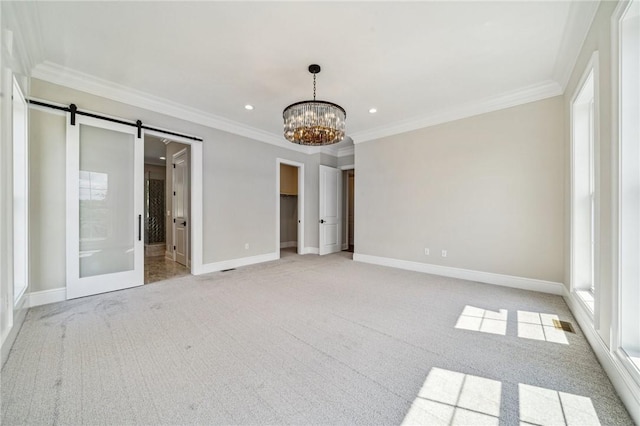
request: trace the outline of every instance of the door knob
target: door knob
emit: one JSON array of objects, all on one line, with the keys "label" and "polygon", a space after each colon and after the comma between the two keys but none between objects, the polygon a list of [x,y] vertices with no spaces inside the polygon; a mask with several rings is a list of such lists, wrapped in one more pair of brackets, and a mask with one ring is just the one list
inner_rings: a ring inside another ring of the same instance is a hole
[{"label": "door knob", "polygon": [[322,224],[325,222],[322,218],[320,221],[321,225]]},{"label": "door knob", "polygon": [[182,223],[183,226],[186,226],[187,224],[186,220],[185,222],[184,220]]}]

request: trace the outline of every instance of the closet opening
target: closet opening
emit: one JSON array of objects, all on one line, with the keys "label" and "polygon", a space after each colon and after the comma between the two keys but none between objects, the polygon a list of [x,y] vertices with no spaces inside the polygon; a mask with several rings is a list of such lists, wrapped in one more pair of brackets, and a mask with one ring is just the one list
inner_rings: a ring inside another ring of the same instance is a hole
[{"label": "closet opening", "polygon": [[352,168],[348,169],[343,169],[342,189],[343,193],[342,204],[342,250],[352,253],[354,252],[355,206],[355,170]]},{"label": "closet opening", "polygon": [[303,229],[304,205],[304,164],[286,160],[278,159],[277,164],[277,244],[276,249],[280,257],[297,254],[304,254],[304,233]]}]

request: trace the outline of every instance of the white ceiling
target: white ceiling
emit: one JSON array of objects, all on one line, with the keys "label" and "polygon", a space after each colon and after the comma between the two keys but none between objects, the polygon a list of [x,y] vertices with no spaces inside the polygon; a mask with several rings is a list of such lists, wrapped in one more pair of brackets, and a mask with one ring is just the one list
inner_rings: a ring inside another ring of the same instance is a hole
[{"label": "white ceiling", "polygon": [[[226,122],[282,138],[282,110],[289,104],[312,97],[312,77],[306,69],[313,62],[323,66],[317,80],[318,98],[340,104],[347,110],[347,133],[355,139],[381,129],[403,128],[402,123],[419,122],[446,112],[499,97],[542,89],[540,97],[562,93],[567,73],[584,38],[593,4],[558,1],[448,2],[233,2],[37,2],[42,66],[71,70],[171,101]],[[251,112],[243,108],[249,103],[256,108]],[[378,111],[375,115],[368,112],[374,106]]]}]

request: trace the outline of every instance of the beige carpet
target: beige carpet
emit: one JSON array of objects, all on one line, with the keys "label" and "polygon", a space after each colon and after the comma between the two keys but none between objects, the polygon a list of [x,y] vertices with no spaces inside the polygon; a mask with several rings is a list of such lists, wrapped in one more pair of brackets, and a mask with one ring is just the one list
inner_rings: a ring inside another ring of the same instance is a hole
[{"label": "beige carpet", "polygon": [[457,280],[352,262],[347,252],[328,256],[285,256],[281,260],[198,277],[187,276],[139,288],[32,308],[1,373],[2,425],[27,424],[390,424],[589,424],[626,425],[632,422],[582,334],[556,332],[546,325],[552,316],[575,323],[561,297]]}]

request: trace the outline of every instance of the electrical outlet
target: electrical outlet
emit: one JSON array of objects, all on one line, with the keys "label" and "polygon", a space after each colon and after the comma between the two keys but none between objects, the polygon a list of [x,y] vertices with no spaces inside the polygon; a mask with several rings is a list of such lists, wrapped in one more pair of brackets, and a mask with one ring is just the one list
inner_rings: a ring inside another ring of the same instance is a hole
[{"label": "electrical outlet", "polygon": [[447,257],[447,250],[442,250],[441,254],[443,258],[444,257]]},{"label": "electrical outlet", "polygon": [[245,250],[248,250],[249,248],[249,243],[245,243],[245,247],[244,245]]},{"label": "electrical outlet", "polygon": [[430,256],[430,252],[429,248],[425,248],[424,250],[424,254],[428,256],[429,254]]}]

